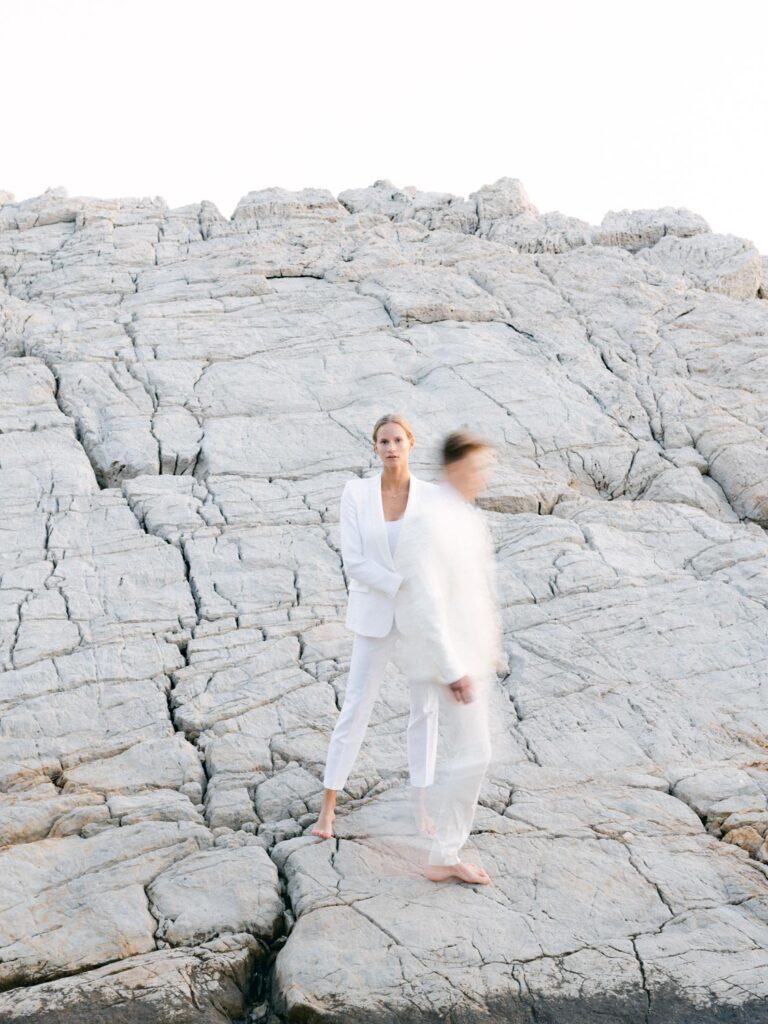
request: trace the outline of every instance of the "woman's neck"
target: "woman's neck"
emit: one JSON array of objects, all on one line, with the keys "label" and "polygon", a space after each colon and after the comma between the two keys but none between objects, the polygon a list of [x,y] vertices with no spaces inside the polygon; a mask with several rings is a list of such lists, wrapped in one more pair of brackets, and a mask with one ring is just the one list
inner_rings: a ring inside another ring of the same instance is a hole
[{"label": "woman's neck", "polygon": [[408,466],[401,466],[389,467],[385,465],[382,467],[381,482],[382,489],[393,492],[405,489],[409,485],[410,475]]}]

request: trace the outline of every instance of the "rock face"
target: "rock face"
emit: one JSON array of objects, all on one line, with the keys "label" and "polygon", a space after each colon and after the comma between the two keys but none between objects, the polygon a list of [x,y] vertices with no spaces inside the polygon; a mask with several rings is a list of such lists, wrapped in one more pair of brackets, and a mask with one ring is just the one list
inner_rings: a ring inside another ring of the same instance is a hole
[{"label": "rock face", "polygon": [[[246,195],[228,221],[209,202],[172,210],[161,200],[71,198],[59,189],[20,203],[0,192],[0,1019],[17,1024],[118,1024],[257,1021],[409,1021],[707,1024],[768,1020],[768,314],[765,261],[747,240],[712,234],[702,218],[685,209],[611,211],[599,226],[535,209],[518,180],[504,178],[464,198],[377,183],[347,192],[265,190]],[[343,696],[351,639],[342,626],[347,591],[339,553],[338,502],[345,479],[375,469],[368,436],[376,417],[401,409],[417,429],[411,468],[426,479],[437,476],[435,444],[445,431],[467,423],[498,443],[498,474],[482,503],[496,541],[510,672],[498,681],[500,745],[483,790],[471,845],[495,881],[482,891],[424,881],[405,841],[372,826],[385,819],[405,775],[406,687],[393,668],[340,807],[337,840],[312,838],[328,736]]]}]

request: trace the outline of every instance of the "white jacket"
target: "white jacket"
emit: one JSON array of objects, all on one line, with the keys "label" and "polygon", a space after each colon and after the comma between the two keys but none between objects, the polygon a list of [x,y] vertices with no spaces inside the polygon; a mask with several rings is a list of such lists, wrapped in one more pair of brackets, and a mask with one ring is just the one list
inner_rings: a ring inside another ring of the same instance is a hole
[{"label": "white jacket", "polygon": [[450,684],[466,674],[480,685],[507,668],[498,598],[493,542],[482,512],[447,481],[441,481],[433,489],[419,516],[415,516],[402,526],[394,558],[396,570],[403,578],[396,600],[396,623],[403,638],[397,660],[408,678]]},{"label": "white jacket", "polygon": [[[351,479],[344,485],[340,506],[340,536],[342,560],[349,582],[349,597],[345,625],[351,630],[366,636],[383,637],[390,633],[395,615],[395,597],[403,577],[396,571],[389,546],[381,496],[381,471],[369,477]],[[400,530],[401,535],[408,521],[419,513],[426,494],[438,486],[410,474],[409,495]]]}]

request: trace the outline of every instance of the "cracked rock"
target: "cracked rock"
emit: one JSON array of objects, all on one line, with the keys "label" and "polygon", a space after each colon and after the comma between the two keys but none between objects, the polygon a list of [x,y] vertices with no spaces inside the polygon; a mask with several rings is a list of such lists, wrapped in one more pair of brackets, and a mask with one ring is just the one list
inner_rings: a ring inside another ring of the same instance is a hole
[{"label": "cracked rock", "polygon": [[[69,197],[62,188],[22,201],[0,192],[0,1016],[11,1024],[234,1024],[245,1020],[432,1024],[436,1020],[714,1024],[763,1021],[768,990],[768,501],[766,260],[747,239],[717,233],[687,208],[609,211],[598,226],[535,206],[519,179],[503,176],[464,197],[379,181],[340,192],[270,188],[247,192],[229,220],[207,200],[171,210],[163,199]],[[352,639],[343,626],[348,582],[340,556],[339,499],[346,480],[377,469],[369,434],[377,416],[400,409],[414,425],[413,473],[435,480],[441,436],[466,424],[497,444],[497,475],[478,503],[495,541],[507,663],[494,691],[494,749],[467,852],[490,871],[492,886],[432,885],[420,875],[421,840],[403,826],[408,689],[394,665],[388,668],[361,753],[339,802],[335,840],[312,838],[328,740],[346,689]]]}]

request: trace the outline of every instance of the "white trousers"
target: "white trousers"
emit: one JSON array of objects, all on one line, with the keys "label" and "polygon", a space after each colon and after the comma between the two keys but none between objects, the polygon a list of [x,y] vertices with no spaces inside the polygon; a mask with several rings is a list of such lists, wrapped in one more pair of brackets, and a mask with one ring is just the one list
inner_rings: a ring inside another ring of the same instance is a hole
[{"label": "white trousers", "polygon": [[[324,777],[324,788],[337,790],[343,789],[359,752],[386,668],[392,656],[398,633],[394,623],[390,632],[386,637],[370,637],[354,633],[349,672],[344,701],[330,740]],[[411,683],[410,688],[410,714],[407,729],[406,738],[410,783],[418,788],[433,784],[437,746],[439,695],[433,684]]]},{"label": "white trousers", "polygon": [[458,702],[449,687],[437,682],[430,684],[439,691],[439,715],[445,741],[446,760],[436,789],[437,811],[434,834],[429,853],[428,862],[433,865],[447,865],[460,863],[459,851],[470,835],[480,789],[491,758],[491,747],[488,705],[489,680],[481,682],[473,679],[474,699],[469,703]]}]

